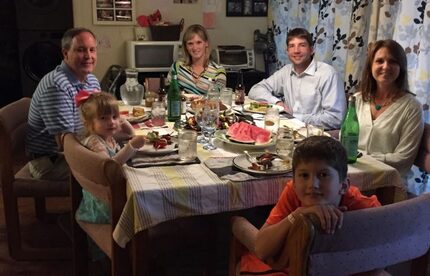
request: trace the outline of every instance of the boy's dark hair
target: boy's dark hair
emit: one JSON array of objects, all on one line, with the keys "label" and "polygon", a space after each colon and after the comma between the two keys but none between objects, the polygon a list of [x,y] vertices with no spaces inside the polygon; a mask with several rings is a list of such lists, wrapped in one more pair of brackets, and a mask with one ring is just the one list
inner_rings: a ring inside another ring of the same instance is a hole
[{"label": "boy's dark hair", "polygon": [[289,42],[290,41],[294,38],[296,38],[305,39],[308,43],[310,47],[313,47],[313,43],[312,36],[306,29],[302,28],[294,28],[288,32],[286,41],[287,47]]},{"label": "boy's dark hair", "polygon": [[319,160],[327,162],[329,166],[333,167],[337,171],[339,175],[339,180],[342,181],[346,178],[347,172],[347,155],[345,149],[340,142],[330,137],[324,136],[311,136],[298,143],[294,152],[292,162],[293,174],[299,163],[304,162],[308,162],[312,160]]}]

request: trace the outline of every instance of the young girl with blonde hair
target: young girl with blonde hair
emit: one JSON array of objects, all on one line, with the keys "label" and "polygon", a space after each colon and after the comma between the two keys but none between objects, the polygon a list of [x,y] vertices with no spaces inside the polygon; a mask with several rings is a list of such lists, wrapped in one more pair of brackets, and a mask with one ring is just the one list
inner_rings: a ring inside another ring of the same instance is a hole
[{"label": "young girl with blonde hair", "polygon": [[[132,126],[124,119],[120,118],[117,100],[110,94],[103,92],[89,94],[81,91],[76,97],[77,106],[80,108],[81,118],[84,124],[87,134],[82,143],[91,150],[100,154],[113,159],[122,164],[132,157],[136,152],[140,148],[145,144],[144,136],[133,136],[134,132]],[[83,197],[76,215],[79,220],[95,223],[109,223],[110,219],[110,212],[107,205],[93,196],[87,191],[83,190]],[[115,138],[118,134],[120,134],[132,137],[125,146],[121,149]]]}]

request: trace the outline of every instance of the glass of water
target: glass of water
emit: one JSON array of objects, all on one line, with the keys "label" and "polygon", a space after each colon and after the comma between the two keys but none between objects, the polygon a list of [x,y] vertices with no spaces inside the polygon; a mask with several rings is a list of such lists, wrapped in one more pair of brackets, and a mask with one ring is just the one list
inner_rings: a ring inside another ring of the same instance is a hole
[{"label": "glass of water", "polygon": [[220,100],[222,104],[226,106],[227,110],[230,110],[232,105],[233,97],[233,92],[232,88],[230,88],[226,87],[222,89],[220,93]]},{"label": "glass of water", "polygon": [[178,136],[178,152],[180,160],[189,161],[194,160],[197,156],[197,132],[192,130],[189,130],[183,129],[179,131]]},{"label": "glass of water", "polygon": [[279,111],[277,108],[273,107],[268,109],[267,109],[266,113],[264,117],[264,128],[269,131],[273,133],[277,133],[278,132],[280,116],[279,118]]},{"label": "glass of water", "polygon": [[280,158],[285,160],[288,159],[292,159],[294,148],[294,141],[293,130],[285,127],[286,128],[281,128],[279,129],[276,141],[276,152]]}]

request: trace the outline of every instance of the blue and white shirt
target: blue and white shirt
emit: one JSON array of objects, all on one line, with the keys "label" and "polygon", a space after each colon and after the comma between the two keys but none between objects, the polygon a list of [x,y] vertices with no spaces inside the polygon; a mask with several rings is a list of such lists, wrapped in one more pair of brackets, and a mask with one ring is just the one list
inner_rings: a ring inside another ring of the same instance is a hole
[{"label": "blue and white shirt", "polygon": [[55,140],[55,136],[60,133],[67,132],[77,133],[83,130],[83,125],[80,118],[79,110],[75,103],[75,96],[81,89],[90,92],[100,91],[100,85],[96,77],[92,74],[88,74],[85,82],[79,82],[67,65],[63,62],[52,71],[45,75],[39,83],[32,98],[28,118],[28,125],[26,141],[26,149],[29,154],[50,155],[58,152],[58,146]]},{"label": "blue and white shirt", "polygon": [[282,100],[293,113],[293,116],[304,122],[314,125],[324,126],[327,129],[339,129],[346,111],[346,100],[343,83],[342,79],[331,65],[325,63],[312,60],[307,69],[300,74],[295,72],[292,64],[288,64],[281,68],[268,78],[254,85],[249,92],[248,98],[259,101],[267,101],[270,105]]}]

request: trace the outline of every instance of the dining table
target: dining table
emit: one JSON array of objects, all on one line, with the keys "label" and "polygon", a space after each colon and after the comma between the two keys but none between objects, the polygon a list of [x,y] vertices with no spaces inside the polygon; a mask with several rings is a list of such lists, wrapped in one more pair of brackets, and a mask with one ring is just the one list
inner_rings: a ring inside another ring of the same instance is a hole
[{"label": "dining table", "polygon": [[[163,156],[146,156],[138,157],[123,166],[124,172],[127,178],[127,201],[118,223],[113,232],[113,237],[119,246],[124,247],[140,233],[164,222],[173,221],[180,218],[223,213],[256,207],[276,204],[278,199],[288,180],[292,179],[292,171],[278,174],[264,174],[254,173],[241,169],[234,165],[235,159],[242,155],[245,149],[251,152],[274,151],[273,143],[264,148],[230,143],[221,139],[215,139],[216,150],[207,151],[199,144],[197,148],[197,159],[193,162],[185,164],[177,163],[171,164],[167,158],[163,163]],[[348,177],[352,185],[356,186],[363,192],[385,187],[395,187],[404,191],[405,187],[401,177],[397,170],[367,155],[363,155],[354,163],[348,165]],[[145,134],[149,131],[157,131],[174,135],[173,124],[168,122],[166,126],[151,128],[139,123],[136,130],[137,134]],[[293,128],[302,131],[305,124],[290,116],[281,116],[280,126]],[[262,114],[251,114],[257,126],[262,126]]]}]

